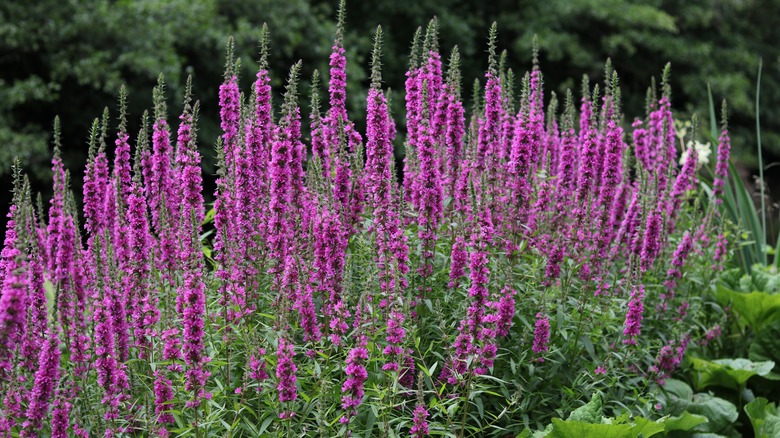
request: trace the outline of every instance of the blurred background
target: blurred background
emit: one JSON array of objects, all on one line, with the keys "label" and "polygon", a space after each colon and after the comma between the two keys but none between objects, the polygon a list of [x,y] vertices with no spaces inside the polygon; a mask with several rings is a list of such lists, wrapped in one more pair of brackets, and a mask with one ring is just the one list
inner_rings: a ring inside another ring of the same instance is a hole
[{"label": "blurred background", "polygon": [[[73,177],[73,190],[80,197],[89,125],[108,106],[114,128],[117,123],[117,96],[122,83],[129,88],[130,133],[137,133],[143,109],[152,109],[152,89],[160,72],[166,76],[169,122],[177,123],[186,77],[192,74],[195,98],[201,101],[199,140],[206,177],[207,200],[214,188],[215,140],[220,135],[217,92],[223,76],[225,43],[232,34],[241,60],[241,88],[247,95],[258,67],[258,40],[262,23],[267,22],[271,31],[271,69],[277,105],[290,64],[303,59],[302,116],[308,121],[308,78],[318,68],[327,82],[327,62],[335,30],[337,1],[297,0],[7,0],[0,3],[0,207],[4,224],[11,188],[10,168],[15,155],[33,179],[33,189],[48,198],[50,191],[51,128],[54,115],[62,117],[63,158]],[[537,35],[547,100],[553,91],[561,95],[570,87],[578,97],[582,74],[588,74],[592,81],[603,81],[603,65],[609,57],[618,72],[625,101],[626,125],[644,114],[645,91],[667,62],[672,64],[673,105],[681,121],[696,113],[702,121],[708,120],[708,83],[718,108],[722,98],[728,100],[735,160],[750,185],[757,170],[755,97],[759,59],[763,59],[760,109],[768,196],[774,201],[780,193],[780,166],[771,166],[780,156],[780,0],[562,0],[528,1],[419,0],[353,1],[347,3],[348,106],[362,131],[372,39],[376,25],[384,26],[383,83],[392,90],[394,113],[402,129],[404,74],[408,66],[409,45],[415,30],[437,15],[440,25],[440,45],[445,64],[454,45],[459,47],[463,60],[463,94],[469,106],[474,79],[483,79],[487,63],[487,31],[493,20],[499,24],[499,49],[507,49],[508,64],[519,77],[530,68],[532,38]],[[396,149],[398,159],[404,154],[400,137]]]}]

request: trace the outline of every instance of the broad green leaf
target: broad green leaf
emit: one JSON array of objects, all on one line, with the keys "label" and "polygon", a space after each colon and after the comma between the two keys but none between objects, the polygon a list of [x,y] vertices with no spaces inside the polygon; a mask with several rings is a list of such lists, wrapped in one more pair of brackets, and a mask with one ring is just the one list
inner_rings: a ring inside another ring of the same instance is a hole
[{"label": "broad green leaf", "polygon": [[632,433],[632,426],[628,424],[621,424],[617,425],[611,424],[593,424],[584,422],[569,420],[565,421],[556,418],[552,420],[553,428],[551,432],[548,436],[550,438],[634,438],[638,435]]},{"label": "broad green leaf", "polygon": [[744,406],[744,411],[748,416],[753,427],[755,438],[774,438],[780,436],[780,414],[775,403],[771,403],[765,398],[760,397]]},{"label": "broad green leaf", "polygon": [[695,394],[692,403],[687,407],[688,412],[706,417],[709,422],[703,423],[696,427],[696,431],[718,433],[736,421],[739,415],[736,406],[725,400],[706,393]]},{"label": "broad green leaf", "polygon": [[710,361],[697,358],[691,358],[691,364],[696,372],[694,376],[695,380],[695,384],[698,389],[703,389],[712,386],[719,386],[735,390],[740,390],[751,377],[756,375],[763,376],[767,375],[774,367],[774,361],[754,362],[744,358],[732,359],[721,359]]},{"label": "broad green leaf", "polygon": [[761,331],[764,327],[779,319],[780,319],[780,294],[774,295],[763,292],[758,292],[744,293],[731,290],[719,285],[717,288],[717,298],[721,305],[731,305],[732,308],[750,328],[757,332]]},{"label": "broad green leaf", "polygon": [[631,436],[641,436],[648,438],[657,434],[661,433],[665,431],[665,426],[662,421],[661,423],[652,421],[642,417],[635,417],[633,420],[634,424],[630,430]]},{"label": "broad green leaf", "polygon": [[516,438],[532,438],[533,434],[530,429],[527,428],[523,430]]},{"label": "broad green leaf", "polygon": [[568,421],[591,423],[597,424],[602,422],[603,412],[603,408],[601,395],[598,393],[594,393],[591,399],[587,404],[576,409],[570,414],[567,420]]},{"label": "broad green leaf", "polygon": [[708,422],[707,418],[701,415],[698,415],[685,411],[680,416],[668,417],[663,423],[666,432],[675,431],[681,431],[686,432],[690,431],[701,424]]},{"label": "broad green leaf", "polygon": [[780,362],[780,318],[765,327],[757,333],[750,346],[749,353],[749,359],[756,361],[774,361],[776,364]]},{"label": "broad green leaf", "polygon": [[675,379],[668,379],[663,386],[663,389],[667,392],[674,395],[679,398],[688,402],[692,401],[693,397],[693,391],[688,384],[682,381]]}]

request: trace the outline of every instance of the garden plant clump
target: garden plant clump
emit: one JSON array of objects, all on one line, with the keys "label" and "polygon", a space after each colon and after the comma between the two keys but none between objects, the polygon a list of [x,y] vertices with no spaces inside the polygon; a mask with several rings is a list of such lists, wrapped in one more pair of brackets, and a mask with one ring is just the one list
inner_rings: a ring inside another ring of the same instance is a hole
[{"label": "garden plant clump", "polygon": [[[58,125],[55,121],[54,194],[47,209],[32,200],[31,187],[18,170],[0,264],[0,432],[5,436],[339,436],[510,436],[551,424],[588,402],[593,411],[653,417],[650,390],[672,377],[689,345],[711,339],[715,318],[707,314],[699,291],[708,288],[729,251],[718,208],[728,171],[729,137],[724,123],[711,190],[699,178],[706,164],[694,147],[696,125],[685,138],[675,131],[667,66],[659,89],[650,87],[645,116],[625,120],[617,75],[607,63],[603,85],[583,80],[581,95],[546,96],[536,55],[530,72],[518,76],[496,52],[496,27],[490,29],[488,71],[476,84],[470,109],[464,104],[457,48],[453,48],[444,68],[435,19],[415,35],[405,93],[406,115],[391,115],[381,76],[381,28],[376,30],[364,133],[347,113],[343,4],[330,58],[327,93],[321,102],[319,75],[313,77],[311,113],[304,119],[298,99],[300,62],[291,68],[281,105],[275,106],[269,68],[269,32],[263,29],[260,71],[242,95],[231,41],[219,98],[222,134],[218,142],[219,172],[213,209],[204,204],[197,132],[199,106],[188,88],[177,128],[169,124],[163,79],[154,90],[155,107],[131,145],[123,90],[117,124],[105,114],[92,125],[81,208],[69,188],[71,176],[59,156]],[[403,140],[406,153],[401,169],[394,159],[394,142]],[[302,139],[302,124],[309,123],[311,138]]]}]

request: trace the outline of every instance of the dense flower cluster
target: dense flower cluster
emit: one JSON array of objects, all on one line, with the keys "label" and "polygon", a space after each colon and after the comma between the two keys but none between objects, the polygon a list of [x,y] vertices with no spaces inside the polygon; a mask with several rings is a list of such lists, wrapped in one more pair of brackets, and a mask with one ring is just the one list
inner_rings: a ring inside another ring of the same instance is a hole
[{"label": "dense flower cluster", "polygon": [[[436,20],[416,35],[405,88],[405,134],[400,135],[381,76],[381,27],[375,38],[364,136],[349,117],[343,3],[329,64],[327,109],[320,113],[319,72],[312,87],[311,144],[305,143],[297,92],[301,63],[292,66],[278,117],[274,117],[267,27],[263,29],[260,67],[250,93],[243,95],[231,39],[219,102],[218,178],[213,211],[205,205],[197,129],[199,109],[188,81],[176,136],[172,141],[162,78],[154,92],[154,117],[145,114],[134,146],[127,131],[124,90],[120,95],[120,121],[113,151],[108,151],[109,113],[94,122],[83,180],[83,227],[55,135],[54,190],[47,217],[30,202],[30,186],[18,175],[0,260],[0,435],[33,436],[42,430],[54,436],[135,434],[149,425],[162,437],[185,417],[194,430],[209,424],[198,415],[217,406],[254,412],[256,424],[289,426],[300,417],[315,415],[319,426],[338,424],[346,434],[371,411],[372,422],[401,423],[413,437],[427,436],[442,413],[426,407],[469,398],[460,393],[501,366],[527,361],[546,368],[555,354],[578,354],[581,339],[604,362],[590,372],[605,374],[618,366],[610,358],[623,352],[632,369],[650,369],[647,375],[663,381],[678,367],[692,335],[682,321],[691,310],[684,281],[695,257],[720,268],[728,252],[726,235],[709,230],[727,177],[730,140],[724,123],[711,199],[698,199],[697,154],[692,148],[679,166],[667,71],[660,94],[650,91],[647,117],[624,127],[617,76],[608,65],[603,89],[584,81],[580,103],[568,92],[561,112],[554,94],[545,110],[544,82],[537,55],[516,96],[514,73],[496,53],[497,29],[491,29],[488,69],[475,94],[473,110],[467,115],[462,98],[457,48],[444,72]],[[437,369],[424,380],[436,391],[418,390],[417,404],[407,403],[417,371]],[[395,159],[395,141],[403,138],[406,151],[402,170]],[[644,340],[653,327],[674,341]],[[560,333],[566,311],[577,330]],[[203,403],[214,396],[233,397],[229,402]],[[650,355],[629,355],[637,348],[654,349]],[[325,406],[330,393],[337,394],[333,410]],[[387,420],[399,412],[410,422]],[[329,391],[328,379],[340,382],[336,391]]]}]

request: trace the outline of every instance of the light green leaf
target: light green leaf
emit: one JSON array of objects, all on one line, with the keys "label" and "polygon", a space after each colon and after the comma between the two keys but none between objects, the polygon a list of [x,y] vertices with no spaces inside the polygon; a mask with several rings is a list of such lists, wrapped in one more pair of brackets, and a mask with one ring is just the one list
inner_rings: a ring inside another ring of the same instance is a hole
[{"label": "light green leaf", "polygon": [[570,414],[567,420],[568,421],[591,423],[598,424],[596,423],[601,423],[603,415],[603,406],[601,396],[599,393],[594,393],[591,399],[587,404],[576,409]]},{"label": "light green leaf", "polygon": [[634,438],[638,435],[632,433],[632,426],[628,424],[621,424],[617,425],[611,424],[593,424],[584,422],[569,420],[565,421],[556,418],[552,420],[553,427],[552,432],[547,436],[551,438]]},{"label": "light green leaf", "polygon": [[765,398],[760,397],[744,406],[744,411],[748,416],[753,427],[754,433],[756,438],[775,438],[780,436],[780,414],[775,403],[771,403]]},{"label": "light green leaf", "polygon": [[641,436],[648,438],[657,434],[664,432],[666,426],[662,423],[655,422],[642,417],[635,417],[633,420],[634,424],[630,430],[631,436]]},{"label": "light green leaf", "polygon": [[688,384],[682,381],[675,379],[668,379],[663,386],[663,389],[667,392],[679,398],[688,402],[692,401],[693,397],[693,391]]},{"label": "light green leaf", "polygon": [[774,367],[774,361],[754,362],[744,358],[732,359],[721,359],[710,361],[697,358],[691,358],[691,363],[696,373],[694,376],[695,385],[698,389],[702,389],[712,386],[719,386],[736,390],[740,390],[751,377],[756,375],[763,376],[768,374]]},{"label": "light green leaf", "polygon": [[763,292],[756,292],[744,293],[731,290],[719,285],[717,288],[717,298],[721,305],[730,305],[732,308],[750,328],[757,332],[761,331],[765,326],[779,319],[780,319],[780,295],[774,295]]},{"label": "light green leaf", "polygon": [[675,431],[680,431],[687,432],[704,423],[708,422],[707,418],[701,415],[697,415],[686,411],[679,416],[667,417],[663,424],[666,432]]},{"label": "light green leaf", "polygon": [[780,320],[776,320],[762,329],[755,337],[750,345],[749,354],[749,359],[756,361],[773,361],[777,364],[780,360]]},{"label": "light green leaf", "polygon": [[739,415],[736,406],[725,400],[714,396],[710,394],[701,393],[694,395],[692,403],[687,408],[688,412],[706,417],[709,421],[696,427],[696,431],[707,432],[712,432],[716,433],[721,431],[736,421]]}]

